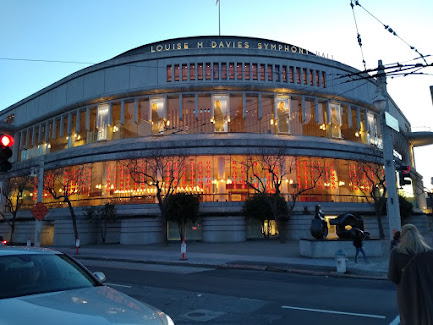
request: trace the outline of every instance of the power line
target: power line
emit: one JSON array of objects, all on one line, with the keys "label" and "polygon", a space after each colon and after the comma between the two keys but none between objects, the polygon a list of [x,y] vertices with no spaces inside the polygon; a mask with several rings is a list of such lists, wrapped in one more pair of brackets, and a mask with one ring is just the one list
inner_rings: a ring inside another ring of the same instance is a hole
[{"label": "power line", "polygon": [[364,68],[365,71],[366,69],[366,62],[364,56],[363,50],[362,49],[362,45],[361,36],[359,32],[357,23],[355,13],[354,7],[353,0],[351,0],[351,3],[350,3],[352,10],[353,15],[356,29],[357,33],[357,39],[360,49],[362,57],[362,61]]},{"label": "power line", "polygon": [[[428,64],[426,60],[424,55],[418,51],[415,47],[411,45],[398,35],[395,30],[388,25],[385,24],[381,21],[375,16],[360,4],[359,1],[355,1],[355,5],[360,7],[372,17],[377,21],[389,32],[393,35],[400,39],[402,41],[408,46],[409,46],[411,50],[415,51],[416,53],[420,55],[420,59],[421,57],[427,65]],[[353,9],[353,1],[351,0],[351,5]]]},{"label": "power line", "polygon": [[53,63],[72,64],[91,65],[96,64],[91,62],[70,61],[56,60],[36,59],[20,58],[0,57],[0,60],[9,61],[19,61],[36,62]]}]

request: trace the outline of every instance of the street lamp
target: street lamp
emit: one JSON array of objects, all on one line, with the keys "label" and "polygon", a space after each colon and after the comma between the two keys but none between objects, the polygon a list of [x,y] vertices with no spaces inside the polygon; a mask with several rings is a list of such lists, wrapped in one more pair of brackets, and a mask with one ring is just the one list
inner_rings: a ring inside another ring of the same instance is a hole
[{"label": "street lamp", "polygon": [[398,195],[396,181],[396,176],[393,151],[393,145],[391,125],[387,123],[387,114],[389,117],[389,106],[388,95],[386,87],[386,79],[383,65],[380,59],[378,63],[377,91],[373,103],[375,107],[380,113],[383,147],[383,155],[384,161],[387,196],[386,204],[387,208],[387,214],[389,225],[389,238],[392,239],[395,232],[401,230],[401,224]]}]

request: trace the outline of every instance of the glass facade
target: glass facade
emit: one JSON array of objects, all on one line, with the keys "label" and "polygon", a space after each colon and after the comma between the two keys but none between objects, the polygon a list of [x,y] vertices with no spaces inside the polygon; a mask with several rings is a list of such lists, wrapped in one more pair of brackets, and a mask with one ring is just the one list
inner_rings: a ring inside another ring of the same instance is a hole
[{"label": "glass facade", "polygon": [[[263,161],[263,156],[226,155],[190,156],[184,158],[172,157],[172,167],[161,172],[156,172],[152,158],[138,160],[138,166],[164,184],[169,184],[169,178],[173,177],[175,191],[196,194],[202,202],[244,201],[255,192],[252,187],[265,187],[267,192],[275,191],[272,175],[264,168],[252,169]],[[278,162],[277,174],[281,179],[280,193],[287,199],[290,194],[309,189],[298,197],[298,201],[331,202],[366,202],[362,190],[368,191],[372,185],[364,171],[366,165],[355,161],[329,158],[295,156],[271,156],[266,159],[271,162]],[[69,191],[75,206],[103,205],[108,202],[116,204],[157,203],[155,186],[146,183],[143,175],[137,176],[132,174],[126,160],[120,160],[94,163],[62,169],[65,176],[74,180],[65,188],[58,184],[56,190]],[[24,194],[24,206],[33,207],[37,197],[37,176],[33,188],[28,188]],[[45,189],[43,195],[43,203],[50,207],[63,207],[65,203],[54,200]],[[45,170],[44,175],[46,183],[52,176],[59,173],[55,170]],[[72,176],[82,170],[80,178]],[[163,194],[167,190],[163,185]]]},{"label": "glass facade", "polygon": [[129,98],[96,104],[54,117],[21,131],[20,144],[20,159],[24,160],[54,152],[95,142],[146,136],[179,133],[187,134],[223,132],[233,132],[286,134],[345,139],[350,141],[376,145],[381,142],[378,123],[378,114],[365,108],[344,103],[299,95],[289,96],[285,94],[233,92],[212,94],[203,92]]}]

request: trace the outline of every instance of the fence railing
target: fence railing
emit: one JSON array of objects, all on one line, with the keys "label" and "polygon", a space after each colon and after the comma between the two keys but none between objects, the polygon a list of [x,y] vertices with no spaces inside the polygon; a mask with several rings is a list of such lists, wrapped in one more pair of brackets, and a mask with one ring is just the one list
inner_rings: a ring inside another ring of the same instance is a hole
[{"label": "fence railing", "polygon": [[[71,200],[72,205],[75,207],[100,206],[109,203],[116,205],[131,204],[153,204],[158,203],[156,196],[122,196],[120,197],[109,197],[87,198]],[[329,202],[352,203],[367,203],[367,199],[363,196],[351,195],[310,194],[303,194],[298,196],[297,202]],[[251,193],[244,193],[242,194],[202,194],[198,195],[200,202],[243,202],[255,194]],[[50,202],[43,202],[47,208],[63,208],[67,207],[67,203],[58,201],[52,201]],[[24,210],[34,208],[35,203],[26,203],[20,207]],[[289,194],[281,193],[282,197],[287,201],[292,200]]]}]

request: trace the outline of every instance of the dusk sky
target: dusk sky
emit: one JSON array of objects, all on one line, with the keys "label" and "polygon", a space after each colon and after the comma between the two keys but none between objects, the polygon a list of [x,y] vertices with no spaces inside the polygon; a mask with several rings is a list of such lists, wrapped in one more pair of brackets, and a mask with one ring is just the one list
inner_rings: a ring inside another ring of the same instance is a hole
[{"label": "dusk sky", "polygon": [[[218,35],[218,7],[215,0],[164,0],[160,1],[140,0],[73,0],[0,0],[0,109],[4,109],[37,91],[87,66],[104,61],[133,48],[146,44],[172,38],[208,35]],[[433,18],[433,0],[363,0],[359,1],[363,8],[356,5],[353,12],[349,0],[332,0],[328,1],[308,0],[298,1],[276,0],[263,1],[255,0],[221,0],[221,35],[258,37],[288,43],[316,52],[324,53],[335,60],[354,67],[363,71],[362,55],[357,40],[357,32],[361,35],[363,53],[367,69],[375,69],[380,58],[384,64],[400,63],[404,64],[425,63],[419,56],[410,46],[414,47],[425,56],[428,64],[433,63]],[[433,107],[429,86],[433,86],[433,67],[419,69],[420,74],[388,78],[388,92],[412,124],[413,131],[433,131]],[[415,149],[416,168],[423,176],[427,187],[431,190],[430,180],[433,175],[433,145]],[[382,23],[393,29],[399,37],[393,35],[385,29]]]}]

